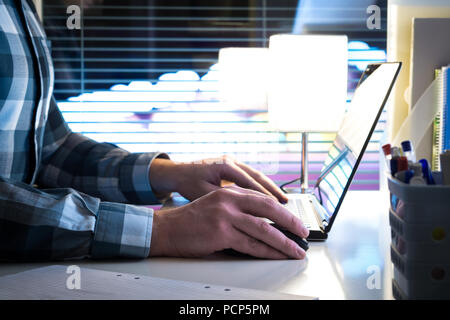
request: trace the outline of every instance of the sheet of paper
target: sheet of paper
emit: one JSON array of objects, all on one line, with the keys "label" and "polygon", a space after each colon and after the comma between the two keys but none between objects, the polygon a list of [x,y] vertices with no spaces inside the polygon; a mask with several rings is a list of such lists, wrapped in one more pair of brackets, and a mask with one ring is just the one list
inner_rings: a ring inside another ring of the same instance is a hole
[{"label": "sheet of paper", "polygon": [[432,151],[432,124],[438,111],[438,100],[439,80],[435,79],[432,83],[418,100],[411,112],[401,126],[397,135],[391,144],[399,146],[402,141],[406,140],[410,140],[415,147],[416,157],[418,159],[426,158],[430,164],[431,163]]},{"label": "sheet of paper", "polygon": [[55,265],[23,272],[16,274],[0,277],[0,300],[20,299],[25,300],[110,300],[220,300],[308,300],[314,299],[310,297],[264,291],[181,281],[105,271],[86,268],[81,268],[79,273],[64,266]]},{"label": "sheet of paper", "polygon": [[389,131],[390,135],[389,140],[392,140],[398,133],[403,122],[409,114],[410,106],[409,100],[411,96],[408,89],[410,85],[410,69],[412,26],[413,18],[446,18],[450,17],[450,7],[445,0],[429,0],[423,2],[419,5],[419,1],[389,1],[388,14],[388,24],[387,47],[388,61],[402,61],[402,68],[391,96],[389,106]]}]

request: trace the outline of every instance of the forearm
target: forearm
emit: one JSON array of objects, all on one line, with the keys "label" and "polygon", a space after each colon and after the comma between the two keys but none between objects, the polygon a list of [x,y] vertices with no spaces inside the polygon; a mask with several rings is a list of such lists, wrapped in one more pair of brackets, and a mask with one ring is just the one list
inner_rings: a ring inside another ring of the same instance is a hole
[{"label": "forearm", "polygon": [[102,202],[98,199],[78,192],[72,189],[39,190],[23,183],[0,178],[0,260],[59,260],[79,258],[118,258],[122,257],[143,258],[147,257],[149,253],[153,222],[153,209],[115,203]]},{"label": "forearm", "polygon": [[169,193],[177,191],[180,184],[183,175],[182,171],[182,167],[186,165],[171,161],[173,160],[159,158],[153,160],[150,168],[149,177],[151,187],[155,194],[160,195]]},{"label": "forearm", "polygon": [[164,153],[131,153],[108,143],[99,143],[80,134],[71,132],[64,120],[54,100],[52,100],[47,124],[45,132],[38,177],[36,183],[43,188],[74,188],[80,191],[106,201],[140,204],[149,204],[158,203],[158,199],[152,191],[149,179],[150,167],[154,159],[159,157],[168,158]]}]

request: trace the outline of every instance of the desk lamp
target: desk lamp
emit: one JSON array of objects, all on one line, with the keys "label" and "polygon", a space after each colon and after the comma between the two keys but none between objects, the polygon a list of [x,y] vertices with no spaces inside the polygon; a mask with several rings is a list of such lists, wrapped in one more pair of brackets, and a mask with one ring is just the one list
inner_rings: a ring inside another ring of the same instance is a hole
[{"label": "desk lamp", "polygon": [[307,35],[279,34],[270,37],[269,46],[270,75],[269,79],[268,100],[269,123],[272,129],[287,132],[302,132],[301,174],[300,179],[301,189],[304,194],[308,188],[308,133],[316,132],[320,133],[337,131],[344,113],[347,97],[348,55],[348,41],[346,36],[328,35]]},{"label": "desk lamp", "polygon": [[269,48],[241,48],[232,47],[219,49],[219,69],[220,73],[219,82],[219,92],[221,102],[228,107],[239,110],[267,110],[267,76],[268,68],[267,68]]}]

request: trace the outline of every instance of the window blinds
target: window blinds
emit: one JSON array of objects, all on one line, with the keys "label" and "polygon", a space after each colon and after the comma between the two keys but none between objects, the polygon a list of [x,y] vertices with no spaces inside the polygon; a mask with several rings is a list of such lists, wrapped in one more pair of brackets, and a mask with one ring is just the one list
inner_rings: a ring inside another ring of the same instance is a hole
[{"label": "window blinds", "polygon": [[[301,135],[293,132],[274,132],[268,127],[266,110],[224,108],[217,99],[217,81],[215,75],[219,48],[228,47],[267,47],[269,36],[279,33],[289,33],[300,26],[305,33],[347,34],[351,43],[349,51],[349,99],[366,63],[383,61],[386,44],[386,1],[343,1],[344,5],[339,5],[340,0],[328,5],[312,7],[304,6],[307,1],[279,0],[217,0],[213,1],[199,0],[90,0],[78,1],[83,13],[81,30],[70,30],[66,27],[68,1],[58,0],[43,0],[43,13],[45,28],[51,42],[55,68],[55,96],[66,120],[72,129],[99,141],[108,141],[132,152],[167,151],[174,160],[187,161],[230,154],[252,165],[268,174],[279,184],[298,177],[300,168]],[[353,184],[354,189],[378,189],[378,142],[385,126],[382,118]],[[310,134],[309,177],[312,184],[316,180],[334,134]],[[366,25],[367,17],[366,6],[371,3],[379,4],[382,14],[382,30],[369,30]]]}]

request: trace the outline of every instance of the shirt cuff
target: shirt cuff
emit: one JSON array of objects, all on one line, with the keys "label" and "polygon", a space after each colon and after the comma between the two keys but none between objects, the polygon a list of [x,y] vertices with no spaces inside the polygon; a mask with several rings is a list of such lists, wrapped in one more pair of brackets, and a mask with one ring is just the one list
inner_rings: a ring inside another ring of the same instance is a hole
[{"label": "shirt cuff", "polygon": [[153,218],[153,210],[149,208],[118,203],[102,202],[98,210],[94,237],[91,248],[91,258],[96,259],[119,258],[146,258],[149,256],[151,241]]},{"label": "shirt cuff", "polygon": [[133,187],[139,200],[139,203],[146,204],[157,204],[162,202],[170,197],[170,194],[160,195],[156,195],[152,190],[150,180],[150,168],[152,163],[154,159],[161,158],[166,159],[170,159],[166,153],[142,153],[136,159],[132,173],[132,179]]}]

